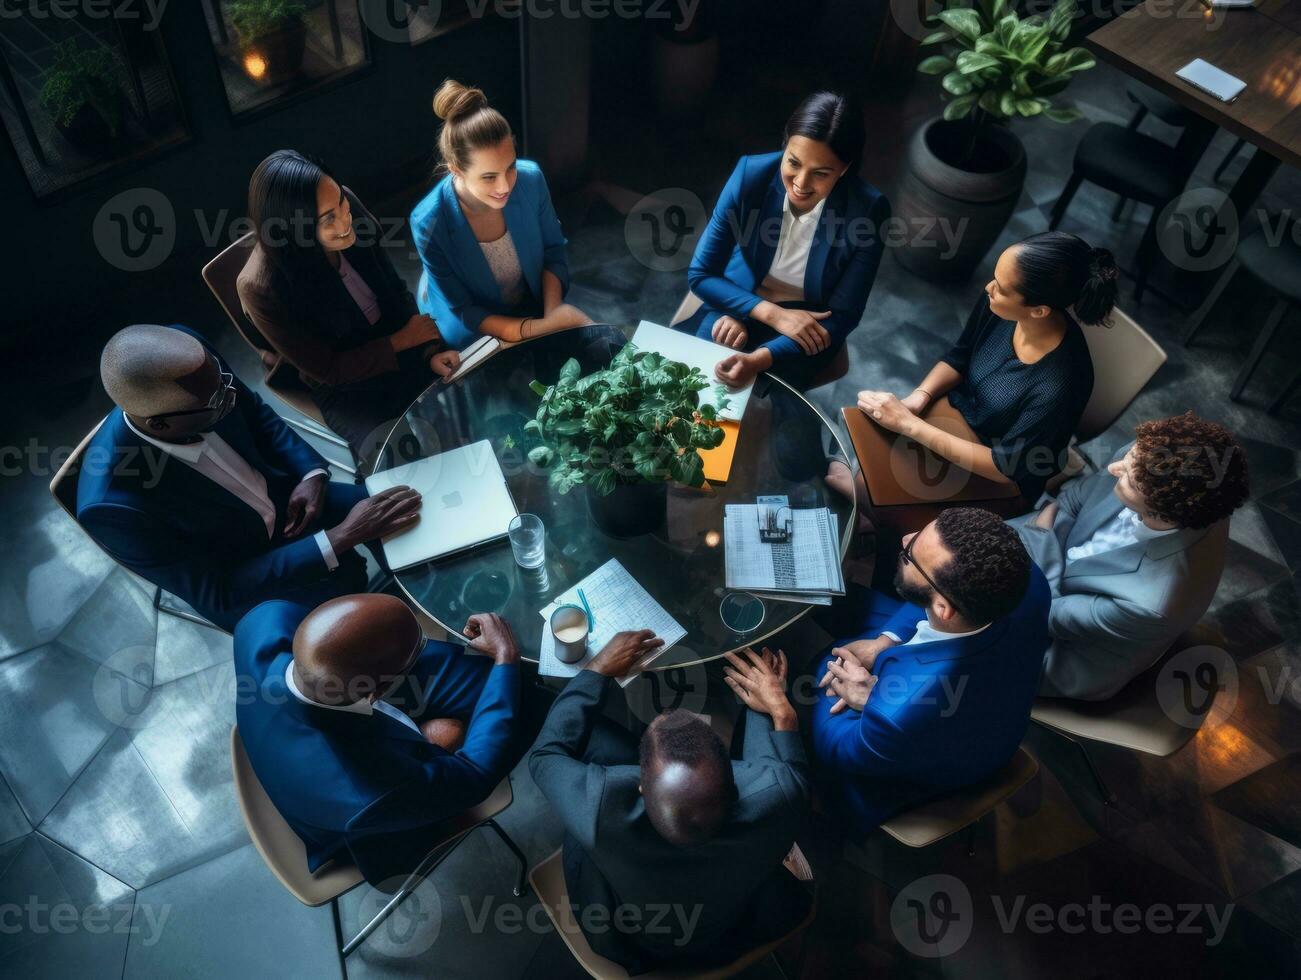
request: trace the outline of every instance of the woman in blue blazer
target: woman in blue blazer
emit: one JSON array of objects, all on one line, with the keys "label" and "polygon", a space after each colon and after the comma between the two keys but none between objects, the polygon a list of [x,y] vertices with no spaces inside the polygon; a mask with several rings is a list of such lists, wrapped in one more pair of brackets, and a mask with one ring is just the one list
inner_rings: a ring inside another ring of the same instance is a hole
[{"label": "woman in blue blazer", "polygon": [[737,387],[767,369],[804,388],[836,354],[861,317],[883,252],[882,226],[891,213],[886,197],[855,174],[865,137],[861,114],[843,95],[824,91],[808,96],[787,121],[782,152],[742,157],[723,189],[688,270],[689,288],[704,305],[676,328],[736,349],[739,353],[724,358],[715,369],[719,378]]},{"label": "woman in blue blazer", "polygon": [[535,162],[517,159],[511,127],[500,113],[489,106],[483,92],[448,79],[434,97],[434,112],[443,121],[438,148],[447,173],[414,209],[410,217],[411,231],[424,268],[416,297],[421,310],[434,318],[447,344],[459,351],[483,333],[514,342],[592,322],[582,311],[562,301],[569,283],[565,238],[551,202],[545,179]]}]

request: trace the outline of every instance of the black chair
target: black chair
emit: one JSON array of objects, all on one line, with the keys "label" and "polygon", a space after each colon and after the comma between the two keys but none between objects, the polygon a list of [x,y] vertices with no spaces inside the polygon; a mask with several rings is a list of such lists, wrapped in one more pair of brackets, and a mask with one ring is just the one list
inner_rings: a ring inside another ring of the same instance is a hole
[{"label": "black chair", "polygon": [[[1127,126],[1129,131],[1137,131],[1140,125],[1149,114],[1166,124],[1177,129],[1183,129],[1195,115],[1173,100],[1150,88],[1132,85],[1127,87],[1126,94],[1129,100],[1135,104],[1136,108]],[[1120,196],[1112,212],[1112,220],[1118,222],[1128,198]],[[1222,167],[1228,164],[1227,159]]]},{"label": "black chair", "polygon": [[1157,246],[1158,219],[1162,210],[1180,195],[1198,161],[1215,134],[1215,126],[1199,117],[1191,117],[1185,123],[1177,143],[1173,146],[1154,137],[1113,123],[1098,123],[1091,126],[1076,148],[1072,174],[1052,211],[1049,228],[1056,229],[1081,183],[1088,180],[1120,195],[1122,200],[1130,198],[1152,207],[1152,214],[1136,255],[1135,278],[1135,299],[1141,299]]},{"label": "black chair", "polygon": [[[1285,220],[1282,215],[1272,214],[1268,220],[1239,242],[1233,259],[1228,263],[1203,303],[1192,316],[1182,341],[1185,346],[1190,345],[1231,280],[1240,269],[1248,272],[1261,287],[1276,294],[1277,298],[1252,346],[1251,350],[1233,385],[1229,398],[1237,402],[1290,307],[1301,305],[1301,228],[1297,219]],[[1267,408],[1270,413],[1276,413],[1301,382],[1301,369],[1298,369]]]}]

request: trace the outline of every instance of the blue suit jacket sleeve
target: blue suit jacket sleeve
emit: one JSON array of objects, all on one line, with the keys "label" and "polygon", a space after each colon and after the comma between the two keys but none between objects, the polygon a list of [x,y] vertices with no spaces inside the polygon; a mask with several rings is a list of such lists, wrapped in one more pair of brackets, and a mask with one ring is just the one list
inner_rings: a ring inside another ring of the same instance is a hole
[{"label": "blue suit jacket sleeve", "polygon": [[698,243],[688,270],[689,289],[708,306],[740,319],[746,317],[762,301],[759,296],[742,288],[726,277],[726,269],[737,244],[737,230],[745,227],[742,211],[745,174],[748,158],[742,157],[721,192],[709,221]]},{"label": "blue suit jacket sleeve", "polygon": [[887,716],[874,708],[870,698],[862,712],[846,711],[838,715],[829,715],[830,700],[815,707],[820,716],[813,728],[814,753],[822,769],[862,776],[887,776],[907,773],[910,765],[905,734]]},{"label": "blue suit jacket sleeve", "polygon": [[85,508],[77,517],[87,532],[119,562],[171,593],[188,597],[225,630],[232,630],[242,613],[267,595],[282,591],[282,586],[303,586],[331,574],[313,536],[307,536],[231,566],[216,563],[205,554],[188,551],[168,527],[161,526],[144,512],[121,504],[101,503]]},{"label": "blue suit jacket sleeve", "polygon": [[543,246],[543,270],[552,272],[560,281],[563,293],[568,291],[570,280],[569,268],[567,258],[567,242],[560,222],[554,208],[544,176],[538,170],[537,175],[537,213]]},{"label": "blue suit jacket sleeve", "polygon": [[441,198],[426,215],[413,214],[411,224],[413,238],[431,289],[436,290],[450,314],[460,320],[467,331],[477,333],[483,320],[489,313],[488,309],[477,302],[471,292],[462,281],[449,260],[446,249],[449,239],[440,223],[451,219]]},{"label": "blue suit jacket sleeve", "polygon": [[[884,252],[882,230],[891,213],[888,198],[878,193],[865,221],[850,221],[849,232],[857,237],[865,231],[871,234],[870,240],[861,243],[849,242],[851,256],[824,305],[833,314],[820,322],[830,335],[830,350],[840,346],[860,322]],[[806,356],[794,339],[780,335],[761,345],[768,348],[775,364],[781,360]]]},{"label": "blue suit jacket sleeve", "polygon": [[453,754],[430,746],[436,755],[421,763],[414,777],[386,794],[351,821],[347,830],[352,834],[385,833],[421,827],[464,811],[484,800],[509,772],[514,758],[512,750],[514,723],[519,697],[519,668],[517,664],[498,664],[490,671],[470,720],[464,746]]},{"label": "blue suit jacket sleeve", "polygon": [[580,670],[569,682],[553,704],[529,757],[530,773],[567,830],[585,847],[594,847],[599,806],[605,774],[604,767],[583,762],[582,758],[593,726],[600,713],[611,679],[590,670]]}]

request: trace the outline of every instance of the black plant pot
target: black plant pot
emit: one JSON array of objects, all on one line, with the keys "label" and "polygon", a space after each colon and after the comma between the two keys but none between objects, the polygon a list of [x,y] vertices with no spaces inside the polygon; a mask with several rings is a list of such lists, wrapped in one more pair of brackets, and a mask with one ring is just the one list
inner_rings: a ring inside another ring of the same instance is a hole
[{"label": "black plant pot", "polygon": [[587,488],[589,511],[597,527],[608,535],[623,538],[642,536],[661,528],[665,521],[667,502],[667,484],[663,482],[655,483],[618,484],[613,492],[603,497]]},{"label": "black plant pot", "polygon": [[115,137],[108,123],[98,110],[88,103],[82,105],[67,126],[55,124],[65,140],[79,152],[90,158],[101,159],[115,155],[122,148],[123,138],[122,129],[125,125],[125,117],[121,110],[121,100],[119,94],[119,132]]},{"label": "black plant pot", "polygon": [[967,121],[947,122],[937,118],[920,126],[910,142],[904,172],[893,213],[905,222],[908,242],[895,250],[896,257],[907,269],[929,280],[966,280],[1002,232],[1015,209],[1026,179],[1026,156],[1021,142],[1007,127],[988,125],[974,155],[967,159],[971,130]]}]

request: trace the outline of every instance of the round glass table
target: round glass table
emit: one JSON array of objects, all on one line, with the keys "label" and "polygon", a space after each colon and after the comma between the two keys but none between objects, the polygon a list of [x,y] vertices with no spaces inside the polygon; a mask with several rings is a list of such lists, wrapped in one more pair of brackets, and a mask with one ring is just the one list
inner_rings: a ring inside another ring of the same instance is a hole
[{"label": "round glass table", "polygon": [[[828,506],[834,515],[843,558],[854,522],[854,504],[825,485],[828,445],[844,451],[836,428],[797,391],[771,375],[760,375],[745,410],[727,482],[702,489],[668,484],[663,520],[650,532],[622,538],[603,532],[590,513],[586,486],[561,495],[549,485],[547,471],[528,461],[528,451],[539,443],[524,427],[541,403],[530,382],[554,383],[567,359],[577,358],[584,375],[604,367],[627,340],[614,326],[597,325],[547,336],[503,350],[455,384],[432,384],[396,423],[375,461],[379,471],[485,439],[490,441],[519,512],[537,514],[545,524],[546,561],[535,571],[517,567],[507,538],[397,572],[396,579],[410,599],[449,633],[459,635],[470,614],[496,611],[511,623],[525,659],[537,661],[545,622],[539,610],[613,557],[686,629],[686,637],[648,666],[652,671],[694,665],[759,642],[792,623],[811,608],[807,603],[763,597],[762,611],[743,595],[725,588],[723,518],[726,504],[755,503],[757,495],[787,495],[791,508]],[[720,611],[725,601],[749,616],[741,633],[726,626]]]}]

